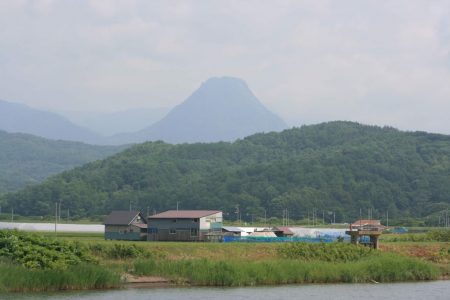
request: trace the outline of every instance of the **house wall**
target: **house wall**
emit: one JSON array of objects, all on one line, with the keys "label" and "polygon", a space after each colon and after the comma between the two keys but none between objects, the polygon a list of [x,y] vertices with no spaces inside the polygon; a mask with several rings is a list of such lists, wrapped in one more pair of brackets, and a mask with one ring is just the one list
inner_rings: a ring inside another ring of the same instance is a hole
[{"label": "house wall", "polygon": [[104,235],[106,240],[142,240],[146,238],[146,234],[141,234],[141,232],[140,228],[130,225],[131,226],[125,225],[105,225],[105,235]]},{"label": "house wall", "polygon": [[223,219],[222,212],[218,212],[218,213],[204,217],[200,218],[200,229],[203,230],[221,230]]},{"label": "house wall", "polygon": [[177,219],[179,218],[169,219],[165,218],[161,219],[150,218],[148,221],[148,240],[151,241],[201,241],[205,240],[205,234],[211,231],[217,230],[220,232],[222,225],[222,213],[217,213],[206,217],[193,219]]},{"label": "house wall", "polygon": [[[199,219],[149,219],[148,228],[148,240],[173,241],[195,241],[201,239],[200,230]],[[193,234],[195,235],[191,234],[191,229]]]}]

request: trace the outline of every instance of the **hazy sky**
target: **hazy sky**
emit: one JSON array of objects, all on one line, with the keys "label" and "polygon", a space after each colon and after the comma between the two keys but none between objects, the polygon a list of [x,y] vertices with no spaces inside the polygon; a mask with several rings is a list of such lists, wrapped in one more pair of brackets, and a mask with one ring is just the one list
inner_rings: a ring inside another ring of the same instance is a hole
[{"label": "hazy sky", "polygon": [[181,102],[208,77],[227,75],[244,79],[259,99],[291,124],[307,124],[333,120],[353,120],[369,124],[390,125],[403,129],[425,130],[450,134],[450,1],[427,0],[321,1],[242,1],[200,1],[80,1],[38,1],[0,0],[0,99],[25,103],[34,107],[56,110],[91,110],[108,111],[142,107],[171,107]]}]

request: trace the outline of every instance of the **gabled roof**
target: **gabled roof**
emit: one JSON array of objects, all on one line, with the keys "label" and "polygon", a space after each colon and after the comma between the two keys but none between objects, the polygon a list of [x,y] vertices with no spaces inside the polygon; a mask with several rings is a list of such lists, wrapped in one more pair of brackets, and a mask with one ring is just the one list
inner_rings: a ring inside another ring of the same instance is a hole
[{"label": "gabled roof", "polygon": [[379,226],[381,225],[380,220],[370,220],[360,219],[362,220],[358,220],[353,223],[352,222],[352,226],[364,226],[368,225]]},{"label": "gabled roof", "polygon": [[155,219],[176,218],[181,219],[190,218],[200,218],[218,213],[221,213],[221,211],[215,210],[170,210],[165,212],[164,212],[148,217],[151,219]]},{"label": "gabled roof", "polygon": [[288,235],[294,235],[294,234],[290,229],[289,227],[279,226],[281,227],[274,227],[273,230],[276,231],[282,232],[283,234]]},{"label": "gabled roof", "polygon": [[146,221],[143,215],[138,211],[112,211],[110,215],[105,219],[104,224],[107,225],[128,225],[134,220],[136,216],[140,214],[143,221],[146,223]]},{"label": "gabled roof", "polygon": [[222,229],[228,232],[245,232],[245,231],[238,227],[228,226],[222,226]]}]

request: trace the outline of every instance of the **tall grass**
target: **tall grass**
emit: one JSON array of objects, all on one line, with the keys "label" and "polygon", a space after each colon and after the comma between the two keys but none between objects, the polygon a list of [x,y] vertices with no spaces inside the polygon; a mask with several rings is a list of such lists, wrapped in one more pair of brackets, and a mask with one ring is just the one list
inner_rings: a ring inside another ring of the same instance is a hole
[{"label": "tall grass", "polygon": [[278,253],[281,258],[295,259],[299,259],[307,261],[316,260],[334,262],[338,262],[355,261],[365,257],[372,256],[379,254],[380,253],[371,248],[359,245],[354,245],[347,243],[312,243],[301,242],[297,243],[288,243],[281,245],[278,249]]},{"label": "tall grass", "polygon": [[195,260],[180,260],[176,261],[166,260],[157,261],[153,260],[139,260],[134,263],[134,274],[139,275],[150,275],[167,277],[178,283],[186,283],[203,286],[241,286],[271,284],[310,283],[331,283],[346,282],[350,283],[375,281],[384,282],[437,279],[440,274],[439,269],[431,264],[415,259],[389,254],[385,254],[377,256],[370,257],[354,262],[343,262],[335,263],[319,261],[277,260],[242,263],[234,261],[213,261],[205,259]]},{"label": "tall grass", "polygon": [[120,275],[98,265],[82,264],[70,267],[64,270],[54,270],[50,269],[40,270],[33,270],[27,269],[22,266],[5,262],[0,262],[0,292],[27,292],[46,291],[69,290],[96,289],[103,289],[117,287],[121,286],[121,280]]},{"label": "tall grass", "polygon": [[450,229],[438,229],[436,230],[432,230],[428,232],[424,233],[419,233],[397,234],[387,234],[381,236],[381,241],[390,242],[446,242],[450,242]]}]

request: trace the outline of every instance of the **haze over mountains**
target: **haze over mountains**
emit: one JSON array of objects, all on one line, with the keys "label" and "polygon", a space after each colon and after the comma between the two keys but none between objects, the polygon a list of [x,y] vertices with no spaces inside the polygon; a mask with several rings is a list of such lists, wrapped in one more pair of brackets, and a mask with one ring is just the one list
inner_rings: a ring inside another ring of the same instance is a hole
[{"label": "haze over mountains", "polygon": [[[287,128],[286,123],[279,117],[267,109],[252,93],[243,80],[229,77],[212,78],[203,83],[195,92],[182,103],[171,110],[166,116],[156,123],[152,124],[156,119],[160,118],[164,111],[154,112],[149,111],[147,121],[145,117],[146,110],[138,110],[93,116],[77,117],[82,126],[76,125],[63,116],[50,112],[34,109],[24,105],[0,100],[0,129],[9,132],[19,132],[31,134],[51,139],[78,141],[93,144],[121,144],[160,140],[171,143],[185,143],[227,141],[232,141],[259,132],[279,131]],[[128,132],[107,137],[93,132],[111,133],[128,131],[131,127],[136,132]]]},{"label": "haze over mountains", "polygon": [[28,107],[26,105],[0,100],[0,129],[12,133],[26,133],[54,140],[63,140],[78,141],[93,144],[97,144],[101,138],[100,136],[85,128],[83,128],[74,124],[64,117],[58,114],[47,111],[40,110]]},{"label": "haze over mountains", "polygon": [[163,118],[167,114],[170,109],[168,108],[140,108],[136,109],[132,109],[112,112],[110,113],[82,111],[65,111],[60,113],[62,114],[74,123],[80,126],[86,127],[94,132],[103,136],[110,136],[116,134],[130,132],[135,132],[147,127],[151,124],[155,123]]},{"label": "haze over mountains", "polygon": [[162,120],[143,130],[134,134],[117,135],[118,140],[128,142],[137,142],[161,140],[171,143],[186,143],[203,142],[232,141],[255,133],[262,132],[280,131],[287,128],[286,123],[279,117],[264,107],[251,91],[243,80],[230,77],[215,77],[207,80],[189,97],[182,103],[171,110]]}]

